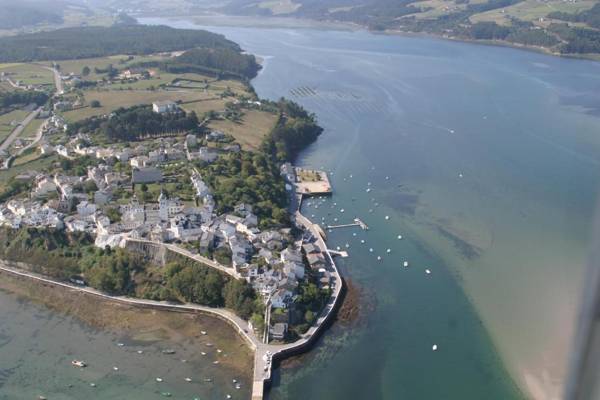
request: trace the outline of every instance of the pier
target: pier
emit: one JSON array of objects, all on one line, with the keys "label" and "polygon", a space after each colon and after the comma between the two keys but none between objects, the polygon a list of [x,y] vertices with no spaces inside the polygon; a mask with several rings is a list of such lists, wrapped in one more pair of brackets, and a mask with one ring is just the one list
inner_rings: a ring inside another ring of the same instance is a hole
[{"label": "pier", "polygon": [[369,229],[368,225],[358,218],[355,218],[353,223],[336,225],[327,225],[326,228],[328,230],[335,229],[352,227],[357,226],[364,230],[368,230]]}]

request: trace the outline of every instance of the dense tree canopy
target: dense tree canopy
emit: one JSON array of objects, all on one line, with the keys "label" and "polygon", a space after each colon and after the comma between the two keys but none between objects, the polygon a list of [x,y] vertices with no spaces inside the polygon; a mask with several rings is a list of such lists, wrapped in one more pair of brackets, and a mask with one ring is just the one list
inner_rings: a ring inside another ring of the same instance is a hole
[{"label": "dense tree canopy", "polygon": [[93,117],[70,124],[68,129],[68,133],[73,135],[79,132],[88,132],[103,135],[111,141],[132,141],[139,140],[146,137],[168,133],[175,133],[197,131],[199,122],[195,112],[187,113],[182,111],[167,113],[155,113],[150,106],[145,105],[128,108],[121,108],[115,111],[109,117]]},{"label": "dense tree canopy", "polygon": [[240,51],[239,46],[221,35],[201,30],[174,29],[164,26],[125,25],[118,25],[110,27],[101,27],[95,26],[59,29],[54,31],[25,34],[0,38],[0,62],[22,62],[46,60],[58,60],[88,58],[122,54],[135,54],[139,55],[190,49],[198,47],[213,48],[224,48]]}]

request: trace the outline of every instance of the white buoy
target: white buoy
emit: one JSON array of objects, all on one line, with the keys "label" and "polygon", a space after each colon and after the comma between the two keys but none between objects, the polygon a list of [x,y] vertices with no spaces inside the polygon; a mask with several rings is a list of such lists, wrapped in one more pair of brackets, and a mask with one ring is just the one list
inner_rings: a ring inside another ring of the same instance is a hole
[{"label": "white buoy", "polygon": [[351,178],[353,178],[353,175],[351,174],[348,176]]},{"label": "white buoy", "polygon": [[464,177],[463,176],[462,172],[461,174],[460,172],[458,176],[460,177],[458,178],[460,178]]},{"label": "white buoy", "polygon": [[369,213],[372,213],[373,211],[373,209],[369,209]]},{"label": "white buoy", "polygon": [[367,188],[366,191],[368,193],[372,190],[369,188]]},{"label": "white buoy", "polygon": [[361,244],[364,244],[365,242],[365,240],[363,239],[361,239]]},{"label": "white buoy", "polygon": [[373,248],[371,248],[370,247],[369,252],[373,252]]},{"label": "white buoy", "polygon": [[401,240],[403,238],[402,235],[398,235],[397,238],[397,239]]},{"label": "white buoy", "polygon": [[428,269],[425,270],[426,274],[431,274],[431,271]]},{"label": "white buoy", "polygon": [[378,256],[377,259],[378,260],[380,261],[382,259],[381,256]]},{"label": "white buoy", "polygon": [[337,222],[338,220],[338,218],[334,218],[334,222]]},{"label": "white buoy", "polygon": [[350,246],[347,242],[345,245],[346,248],[349,248]]},{"label": "white buoy", "polygon": [[404,261],[403,263],[404,267],[408,267],[409,266],[408,261]]},{"label": "white buoy", "polygon": [[353,236],[357,236],[357,235],[354,231]]},{"label": "white buoy", "polygon": [[370,186],[371,186],[371,182],[368,182],[367,185]]},{"label": "white buoy", "polygon": [[432,350],[434,351],[437,351],[438,347],[437,344],[435,344],[432,346]]},{"label": "white buoy", "polygon": [[388,253],[392,252],[390,251],[392,250],[388,248],[386,251]]},{"label": "white buoy", "polygon": [[345,210],[343,208],[339,211],[342,213],[344,213]]},{"label": "white buoy", "polygon": [[388,180],[389,180],[389,176],[386,176],[385,179]]},{"label": "white buoy", "polygon": [[388,220],[391,218],[389,216],[385,216],[385,219]]}]

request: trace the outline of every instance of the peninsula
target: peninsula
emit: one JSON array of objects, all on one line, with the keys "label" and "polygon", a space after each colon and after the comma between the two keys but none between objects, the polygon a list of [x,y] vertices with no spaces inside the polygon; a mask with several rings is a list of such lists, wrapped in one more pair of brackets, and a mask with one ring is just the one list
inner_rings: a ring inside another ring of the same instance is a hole
[{"label": "peninsula", "polygon": [[[222,36],[203,31],[132,25],[106,28],[74,28],[0,39],[0,118],[16,119],[31,112],[23,121],[10,121],[1,146],[3,169],[0,173],[0,271],[133,306],[211,314],[230,323],[255,353],[253,399],[262,398],[275,360],[307,348],[327,323],[337,307],[343,283],[324,237],[325,232],[298,212],[303,196],[331,194],[327,173],[294,169],[291,164],[296,154],[322,134],[314,116],[295,103],[282,99],[276,102],[259,99],[249,83],[260,68],[256,59]],[[51,46],[41,46],[49,37]]]}]

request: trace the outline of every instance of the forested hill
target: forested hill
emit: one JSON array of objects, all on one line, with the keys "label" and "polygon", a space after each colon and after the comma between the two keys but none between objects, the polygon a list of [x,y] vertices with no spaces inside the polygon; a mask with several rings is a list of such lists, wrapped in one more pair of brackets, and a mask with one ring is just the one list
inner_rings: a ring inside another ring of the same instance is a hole
[{"label": "forested hill", "polygon": [[248,0],[232,0],[220,10],[230,14],[249,14],[303,17],[320,20],[351,22],[365,26],[372,30],[383,31],[423,32],[460,39],[493,41],[545,48],[555,53],[568,54],[600,54],[600,1],[595,0],[434,0],[289,0],[280,2]]},{"label": "forested hill", "polygon": [[193,48],[228,49],[239,53],[241,50],[237,44],[228,40],[222,35],[200,30],[175,29],[164,26],[126,25],[120,25],[109,27],[82,27],[61,29],[53,31],[19,35],[0,38],[0,62],[23,62],[88,58],[122,54],[140,55],[153,53],[186,50]]}]

